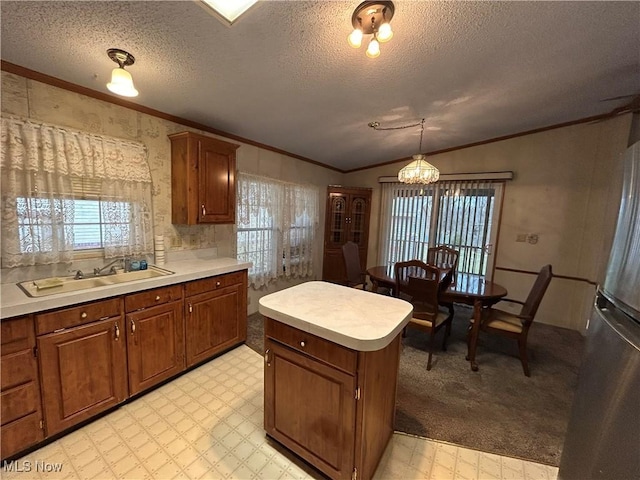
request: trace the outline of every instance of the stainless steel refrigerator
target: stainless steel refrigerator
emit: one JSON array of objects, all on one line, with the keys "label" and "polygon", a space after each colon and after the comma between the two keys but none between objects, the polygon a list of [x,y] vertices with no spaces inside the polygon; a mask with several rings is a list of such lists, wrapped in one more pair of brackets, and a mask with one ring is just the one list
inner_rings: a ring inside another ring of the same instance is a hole
[{"label": "stainless steel refrigerator", "polygon": [[557,478],[564,480],[606,479],[611,480],[640,480],[640,142],[636,142],[625,151],[623,190],[619,216],[604,283],[597,292],[587,331],[586,348],[578,379],[578,383]]}]

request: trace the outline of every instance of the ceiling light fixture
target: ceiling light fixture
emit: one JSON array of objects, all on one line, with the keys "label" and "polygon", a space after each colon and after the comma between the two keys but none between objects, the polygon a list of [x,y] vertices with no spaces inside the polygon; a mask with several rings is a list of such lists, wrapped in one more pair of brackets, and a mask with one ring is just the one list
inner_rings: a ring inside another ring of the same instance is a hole
[{"label": "ceiling light fixture", "polygon": [[210,8],[217,14],[222,17],[227,24],[231,25],[250,8],[257,3],[258,0],[202,0],[202,3],[206,5],[206,8]]},{"label": "ceiling light fixture", "polygon": [[361,47],[363,35],[373,34],[365,54],[371,58],[377,58],[380,54],[380,42],[384,43],[391,39],[393,35],[389,22],[393,17],[395,8],[393,2],[389,1],[364,1],[355,10],[352,15],[352,22],[354,29],[348,37],[348,42],[352,47],[357,48]]},{"label": "ceiling light fixture", "polygon": [[110,58],[119,65],[119,66],[112,71],[111,80],[106,86],[112,92],[119,95],[129,97],[133,97],[137,96],[139,92],[135,89],[131,74],[124,69],[125,66],[130,66],[135,62],[135,58],[129,53],[123,50],[113,48],[107,50],[107,53]]},{"label": "ceiling light fixture", "polygon": [[422,145],[425,119],[423,118],[420,123],[396,127],[381,128],[379,122],[371,122],[367,125],[375,130],[395,130],[421,126],[420,136],[419,153],[412,156],[413,161],[401,169],[398,174],[398,180],[403,183],[412,184],[428,184],[437,182],[439,178],[439,170],[428,162],[426,160],[426,156],[422,153]]}]

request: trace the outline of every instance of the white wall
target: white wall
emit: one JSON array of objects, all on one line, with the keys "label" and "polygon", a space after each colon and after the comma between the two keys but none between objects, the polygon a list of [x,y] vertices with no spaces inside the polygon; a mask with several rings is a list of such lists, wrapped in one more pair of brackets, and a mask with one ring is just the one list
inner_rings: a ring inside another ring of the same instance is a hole
[{"label": "white wall", "polygon": [[[626,115],[598,123],[574,125],[432,156],[428,159],[444,173],[488,172],[509,170],[514,172],[514,179],[506,184],[501,224],[496,251],[496,267],[530,271],[538,271],[543,264],[551,263],[555,274],[583,278],[598,282],[602,280],[617,214],[621,184],[620,156],[626,147],[629,132],[631,116]],[[539,310],[537,321],[582,331],[588,315],[595,287],[584,282],[554,278]],[[368,260],[369,266],[377,263],[380,196],[378,177],[395,175],[406,162],[401,162],[345,175],[345,184],[373,187],[374,191]],[[497,269],[493,279],[509,289],[509,297],[524,300],[534,280],[534,275],[504,271]],[[517,233],[536,233],[540,237],[537,244],[515,242]]]}]

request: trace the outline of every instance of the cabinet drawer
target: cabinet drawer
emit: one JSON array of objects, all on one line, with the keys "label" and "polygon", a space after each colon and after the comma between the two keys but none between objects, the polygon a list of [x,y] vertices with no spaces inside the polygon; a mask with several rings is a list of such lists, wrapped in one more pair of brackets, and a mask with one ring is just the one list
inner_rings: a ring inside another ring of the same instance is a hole
[{"label": "cabinet drawer", "polygon": [[178,284],[179,285],[174,285],[141,292],[142,293],[132,294],[125,297],[125,310],[127,313],[146,308],[155,306],[182,299],[182,285]]},{"label": "cabinet drawer", "polygon": [[226,274],[207,278],[190,282],[185,285],[185,296],[191,296],[238,284],[242,284],[245,280],[247,273],[245,269],[243,271]]},{"label": "cabinet drawer", "polygon": [[357,352],[306,332],[302,331],[280,322],[265,317],[265,335],[300,352],[302,352],[348,373],[355,374],[357,365]]},{"label": "cabinet drawer", "polygon": [[120,297],[107,300],[94,302],[75,307],[55,311],[48,313],[36,315],[36,334],[40,335],[64,328],[68,328],[120,315],[122,307]]},{"label": "cabinet drawer", "polygon": [[1,390],[3,391],[9,388],[34,380],[37,374],[35,366],[35,359],[32,348],[30,348],[19,352],[1,356]]},{"label": "cabinet drawer", "polygon": [[7,390],[2,392],[0,402],[1,407],[0,412],[2,425],[26,416],[37,411],[38,411],[39,394],[36,383],[32,381]]},{"label": "cabinet drawer", "polygon": [[2,355],[32,347],[35,342],[33,338],[34,336],[33,323],[31,317],[27,316],[2,321],[0,329],[0,339]]},{"label": "cabinet drawer", "polygon": [[38,412],[2,426],[0,430],[0,437],[1,457],[5,458],[41,441],[44,439],[44,433],[41,427],[41,414]]}]

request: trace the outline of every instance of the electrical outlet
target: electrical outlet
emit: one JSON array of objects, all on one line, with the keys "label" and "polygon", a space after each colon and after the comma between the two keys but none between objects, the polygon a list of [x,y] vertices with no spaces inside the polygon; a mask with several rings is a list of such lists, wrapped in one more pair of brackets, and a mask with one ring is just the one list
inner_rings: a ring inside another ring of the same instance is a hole
[{"label": "electrical outlet", "polygon": [[527,242],[530,244],[535,244],[538,242],[538,238],[539,239],[537,234],[529,234],[527,237]]},{"label": "electrical outlet", "polygon": [[171,247],[178,248],[182,247],[182,238],[178,236],[174,236],[172,237],[171,238]]},{"label": "electrical outlet", "polygon": [[516,242],[525,242],[527,239],[527,234],[517,234],[516,238]]}]

